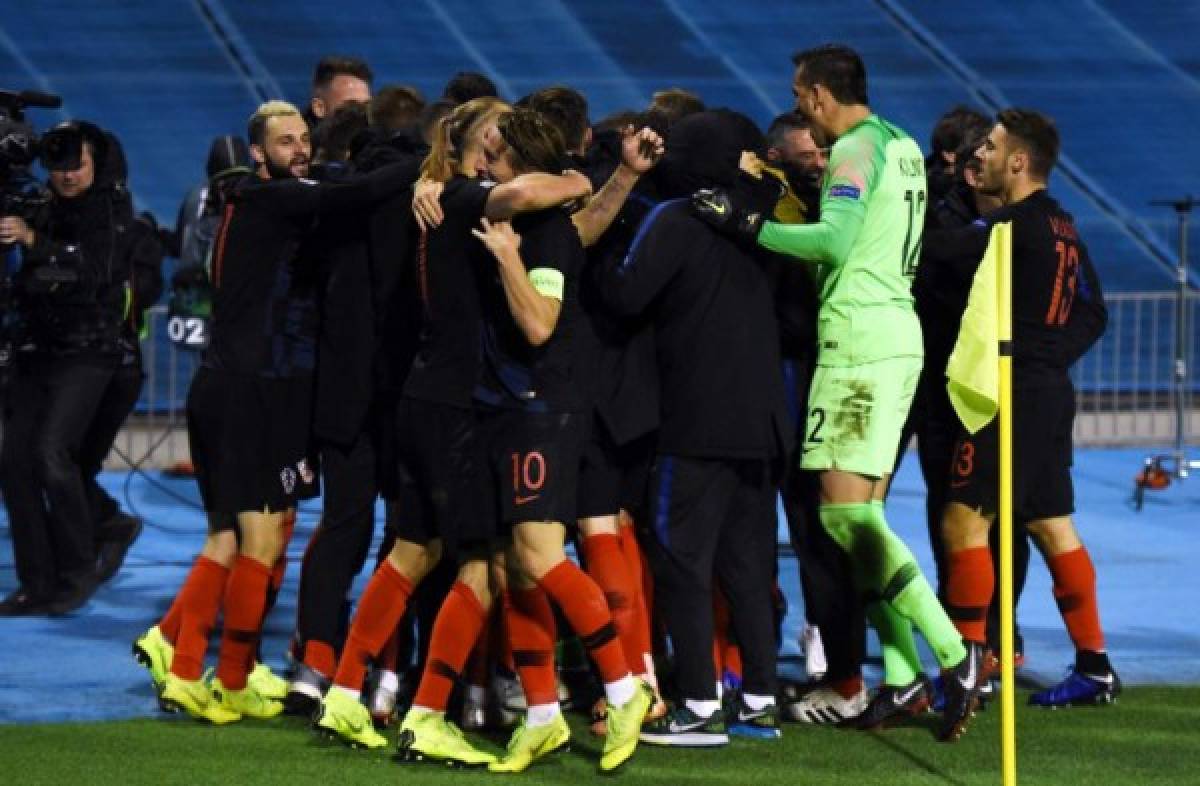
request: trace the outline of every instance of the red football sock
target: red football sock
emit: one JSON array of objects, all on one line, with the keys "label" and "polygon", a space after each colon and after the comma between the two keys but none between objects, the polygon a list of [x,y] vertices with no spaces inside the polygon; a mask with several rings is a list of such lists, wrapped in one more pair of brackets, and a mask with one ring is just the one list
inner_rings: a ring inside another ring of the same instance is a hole
[{"label": "red football sock", "polygon": [[637,664],[630,662],[631,667],[637,665],[636,672],[645,672],[650,662],[647,657],[653,654],[650,629],[650,618],[643,579],[644,562],[641,550],[633,526],[623,526],[619,528],[622,553],[626,561],[628,572],[632,579],[634,590],[632,634],[634,638],[634,647],[640,658]]},{"label": "red football sock", "polygon": [[593,659],[604,683],[613,683],[630,674],[631,670],[619,641],[602,591],[577,565],[565,558],[538,581],[538,585],[555,601]]},{"label": "red football sock", "polygon": [[343,650],[334,681],[337,685],[353,691],[361,691],[369,661],[378,654],[394,631],[404,613],[413,589],[413,584],[393,566],[390,560],[384,560],[369,582],[360,601]]},{"label": "red football sock", "polygon": [[333,647],[328,643],[316,640],[307,640],[304,647],[303,663],[324,677],[329,678],[334,672],[336,668],[336,657]]},{"label": "red football sock", "polygon": [[949,573],[946,590],[946,610],[953,623],[965,639],[979,643],[986,642],[987,611],[992,599],[995,581],[992,554],[987,546],[948,552]]},{"label": "red football sock", "polygon": [[178,608],[177,615],[178,619],[174,654],[171,666],[171,672],[182,679],[190,681],[199,679],[203,673],[203,664],[210,634],[218,613],[230,570],[207,557],[201,556],[196,559],[193,567],[178,594],[172,609]]},{"label": "red football sock", "polygon": [[400,645],[400,627],[398,623],[397,629],[392,632],[387,638],[383,647],[374,659],[375,664],[377,668],[386,670],[395,673],[397,669]]},{"label": "red football sock", "polygon": [[637,612],[637,579],[629,572],[628,564],[622,551],[619,536],[614,534],[600,534],[584,538],[581,545],[588,572],[603,592],[628,663],[636,674],[644,671],[641,645],[644,637],[640,636],[637,627],[640,616]]},{"label": "red football sock", "polygon": [[861,674],[853,676],[831,681],[829,686],[844,699],[851,699],[863,689],[863,682]]},{"label": "red football sock", "polygon": [[1077,650],[1104,652],[1105,642],[1099,618],[1096,591],[1096,579],[1094,567],[1086,548],[1082,547],[1050,557],[1046,560],[1054,582],[1053,593],[1070,636]]},{"label": "red football sock", "polygon": [[[185,589],[192,582],[205,582],[204,573],[211,570],[210,566],[215,565],[227,574],[227,569],[206,557],[198,557],[180,589],[167,611],[158,623],[160,632],[166,640],[174,645],[178,637],[183,611],[181,600],[185,595]],[[221,578],[221,588],[223,593],[224,578]]]},{"label": "red football sock", "polygon": [[216,675],[227,690],[243,690],[261,631],[272,569],[255,559],[240,555],[236,560],[227,582],[223,606],[224,626]]},{"label": "red football sock", "polygon": [[501,612],[500,605],[494,605],[487,613],[482,627],[477,638],[467,669],[467,681],[469,685],[480,687],[486,687],[490,661],[492,656],[493,633],[494,621]]},{"label": "red football sock", "polygon": [[660,621],[655,618],[654,593],[654,581],[651,568],[639,541],[631,518],[622,513],[622,521],[629,521],[628,525],[621,525],[622,547],[631,560],[635,559],[639,565],[638,572],[640,579],[640,592],[645,623],[644,629],[647,636],[647,651],[652,655],[665,655],[665,634]]},{"label": "red football sock", "polygon": [[554,662],[554,651],[556,635],[556,625],[553,612],[546,594],[540,587],[525,590],[511,589],[504,595],[504,616],[514,669],[519,676],[528,707],[557,703],[557,679]]},{"label": "red football sock", "polygon": [[466,584],[456,581],[445,598],[434,623],[424,671],[412,704],[436,711],[445,712],[451,691],[462,672],[465,664],[473,649],[486,620],[486,612],[476,595]]},{"label": "red football sock", "polygon": [[723,592],[718,588],[714,588],[714,664],[716,679],[723,680],[724,674],[728,672],[740,680],[742,676],[743,667],[740,649],[733,639],[731,610]]}]

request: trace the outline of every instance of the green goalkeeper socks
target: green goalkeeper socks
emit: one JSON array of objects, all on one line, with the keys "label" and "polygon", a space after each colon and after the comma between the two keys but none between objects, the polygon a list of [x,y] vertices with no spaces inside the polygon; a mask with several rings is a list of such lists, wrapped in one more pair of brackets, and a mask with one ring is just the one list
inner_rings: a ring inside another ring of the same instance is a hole
[{"label": "green goalkeeper socks", "polygon": [[921,663],[912,630],[912,624],[888,603],[877,600],[866,605],[866,615],[879,636],[884,667],[884,683],[889,686],[900,687],[911,684],[922,672]]},{"label": "green goalkeeper socks", "polygon": [[[877,597],[916,626],[926,639],[942,667],[949,668],[958,664],[966,654],[961,637],[918,567],[908,547],[890,531],[886,521],[882,501],[874,501],[864,504],[825,504],[820,507],[821,520],[831,537],[849,554],[860,589]],[[884,611],[876,614],[882,621],[888,633],[876,625],[882,641],[885,634],[894,637],[886,644],[895,649],[897,660],[910,658],[916,647],[907,647],[895,635],[895,624]],[[914,657],[910,663],[920,663]],[[890,672],[888,682],[893,685]]]}]

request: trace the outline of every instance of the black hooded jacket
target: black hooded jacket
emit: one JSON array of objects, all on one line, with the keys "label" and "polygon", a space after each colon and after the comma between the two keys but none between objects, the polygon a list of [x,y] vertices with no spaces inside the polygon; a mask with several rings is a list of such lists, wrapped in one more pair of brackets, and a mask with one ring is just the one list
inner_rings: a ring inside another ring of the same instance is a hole
[{"label": "black hooded jacket", "polygon": [[27,335],[35,352],[57,355],[115,356],[127,352],[139,328],[143,310],[159,298],[162,288],[161,264],[164,250],[151,223],[134,216],[131,196],[126,188],[127,166],[121,145],[115,136],[89,123],[78,123],[94,152],[95,174],[93,185],[78,197],[67,199],[56,195],[28,221],[35,232],[34,246],[26,251],[17,278]]},{"label": "black hooded jacket", "polygon": [[660,387],[660,420],[659,453],[704,458],[733,459],[781,459],[790,453],[793,435],[784,389],[774,295],[764,265],[764,251],[747,248],[720,234],[691,214],[686,197],[692,187],[717,186],[745,189],[746,199],[769,210],[778,194],[737,175],[739,151],[755,148],[742,129],[741,118],[730,113],[707,112],[687,117],[671,129],[666,166],[658,179],[668,200],[658,205],[643,221],[626,257],[608,268],[603,289],[611,307],[622,315],[642,314],[652,319]]}]

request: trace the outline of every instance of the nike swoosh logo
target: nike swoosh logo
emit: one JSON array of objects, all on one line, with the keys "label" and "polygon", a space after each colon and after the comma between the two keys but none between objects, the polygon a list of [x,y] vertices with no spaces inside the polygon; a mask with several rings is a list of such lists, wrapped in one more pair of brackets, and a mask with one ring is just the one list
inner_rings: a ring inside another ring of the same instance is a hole
[{"label": "nike swoosh logo", "polygon": [[519,505],[523,505],[528,503],[539,498],[541,494],[536,494],[528,496],[515,496],[515,504],[519,506]]},{"label": "nike swoosh logo", "polygon": [[895,706],[899,707],[908,702],[921,690],[922,686],[919,683],[909,688],[904,694],[893,694],[892,701]]},{"label": "nike swoosh logo", "polygon": [[361,734],[363,730],[364,726],[362,721],[351,722],[347,721],[346,724],[350,731],[354,734]]},{"label": "nike swoosh logo", "polygon": [[972,653],[968,650],[968,663],[969,669],[967,675],[958,678],[959,684],[965,689],[969,689],[976,684],[976,660]]},{"label": "nike swoosh logo", "polygon": [[1087,677],[1092,680],[1110,686],[1115,683],[1113,675],[1099,676],[1088,674]]},{"label": "nike swoosh logo", "polygon": [[702,200],[701,204],[711,210],[718,215],[723,215],[726,211],[725,205],[716,203],[708,200]]}]

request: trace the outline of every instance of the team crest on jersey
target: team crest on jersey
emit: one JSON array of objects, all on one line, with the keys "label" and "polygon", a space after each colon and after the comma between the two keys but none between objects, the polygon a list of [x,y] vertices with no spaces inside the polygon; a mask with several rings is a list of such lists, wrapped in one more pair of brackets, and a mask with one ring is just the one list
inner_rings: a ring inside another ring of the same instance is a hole
[{"label": "team crest on jersey", "polygon": [[312,470],[308,465],[306,459],[302,459],[297,464],[297,468],[301,481],[305,484],[311,484],[314,482],[315,476]]},{"label": "team crest on jersey", "polygon": [[291,494],[295,489],[297,477],[296,471],[290,467],[285,467],[280,474],[281,483],[286,494]]}]

